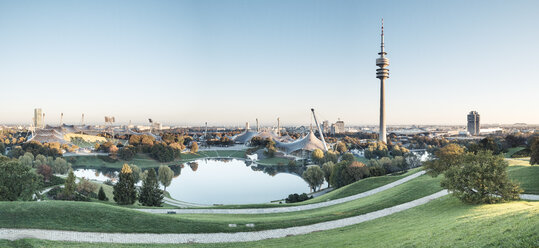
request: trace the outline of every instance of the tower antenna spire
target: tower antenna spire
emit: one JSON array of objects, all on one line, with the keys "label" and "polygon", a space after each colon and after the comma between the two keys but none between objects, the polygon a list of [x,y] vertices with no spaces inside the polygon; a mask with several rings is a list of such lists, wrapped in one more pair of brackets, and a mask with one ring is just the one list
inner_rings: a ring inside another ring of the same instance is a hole
[{"label": "tower antenna spire", "polygon": [[387,53],[385,52],[384,35],[384,21],[382,17],[381,22],[381,50],[380,54],[383,58]]}]

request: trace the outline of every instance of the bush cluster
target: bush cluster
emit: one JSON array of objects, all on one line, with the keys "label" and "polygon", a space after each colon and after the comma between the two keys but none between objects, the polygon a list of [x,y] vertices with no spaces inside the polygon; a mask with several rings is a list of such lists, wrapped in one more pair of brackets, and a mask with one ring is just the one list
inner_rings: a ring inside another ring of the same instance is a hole
[{"label": "bush cluster", "polygon": [[304,193],[300,195],[296,193],[292,194],[290,194],[285,200],[286,203],[290,203],[301,202],[306,200],[311,199],[314,197],[312,196],[309,197],[306,193]]}]

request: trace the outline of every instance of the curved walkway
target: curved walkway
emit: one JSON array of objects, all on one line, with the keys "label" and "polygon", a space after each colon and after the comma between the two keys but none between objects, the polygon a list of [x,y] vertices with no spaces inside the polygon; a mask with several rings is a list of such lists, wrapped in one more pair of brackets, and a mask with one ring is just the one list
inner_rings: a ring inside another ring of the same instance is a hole
[{"label": "curved walkway", "polygon": [[145,243],[149,244],[164,243],[217,243],[257,241],[266,239],[281,238],[293,235],[299,235],[306,234],[317,231],[322,231],[349,226],[386,216],[418,206],[448,194],[447,190],[443,190],[439,192],[419,199],[395,206],[362,215],[331,221],[323,222],[310,225],[261,231],[249,232],[227,233],[177,234],[120,233],[107,233],[85,232],[33,229],[0,229],[0,238],[5,239],[14,240],[28,238],[57,241],[88,242],[117,243]]},{"label": "curved walkway", "polygon": [[520,198],[523,200],[530,200],[539,201],[539,195],[525,194],[520,194]]},{"label": "curved walkway", "polygon": [[[165,213],[174,212],[178,214],[256,214],[279,213],[299,211],[309,210],[343,203],[355,200],[369,196],[394,187],[404,183],[425,174],[425,171],[421,171],[408,176],[391,183],[385,185],[365,192],[350,196],[324,202],[304,205],[284,207],[262,208],[240,209],[135,209],[137,210],[150,213]],[[175,205],[168,202],[167,203],[171,205]]]}]

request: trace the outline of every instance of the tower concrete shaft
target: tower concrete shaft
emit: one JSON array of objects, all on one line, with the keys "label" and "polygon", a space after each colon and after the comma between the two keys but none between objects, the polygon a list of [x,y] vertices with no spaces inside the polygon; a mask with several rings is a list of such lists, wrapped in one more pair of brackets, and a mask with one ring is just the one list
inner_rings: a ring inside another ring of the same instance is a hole
[{"label": "tower concrete shaft", "polygon": [[379,141],[383,141],[383,142],[387,143],[387,138],[385,118],[385,81],[389,76],[389,69],[385,68],[389,65],[389,59],[384,56],[388,54],[385,52],[384,41],[383,19],[382,18],[381,37],[381,52],[379,53],[380,57],[376,59],[376,64],[379,68],[376,71],[376,76],[380,81],[380,112],[379,135]]}]

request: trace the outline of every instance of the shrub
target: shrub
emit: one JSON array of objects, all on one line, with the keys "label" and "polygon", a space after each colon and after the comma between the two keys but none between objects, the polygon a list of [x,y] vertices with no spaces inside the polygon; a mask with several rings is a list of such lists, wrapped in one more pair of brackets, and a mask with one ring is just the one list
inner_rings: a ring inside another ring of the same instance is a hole
[{"label": "shrub", "polygon": [[290,194],[285,200],[286,203],[290,203],[301,202],[306,200],[311,199],[314,197],[312,196],[309,197],[306,193],[304,193],[300,195],[299,196],[296,192],[295,194]]}]

